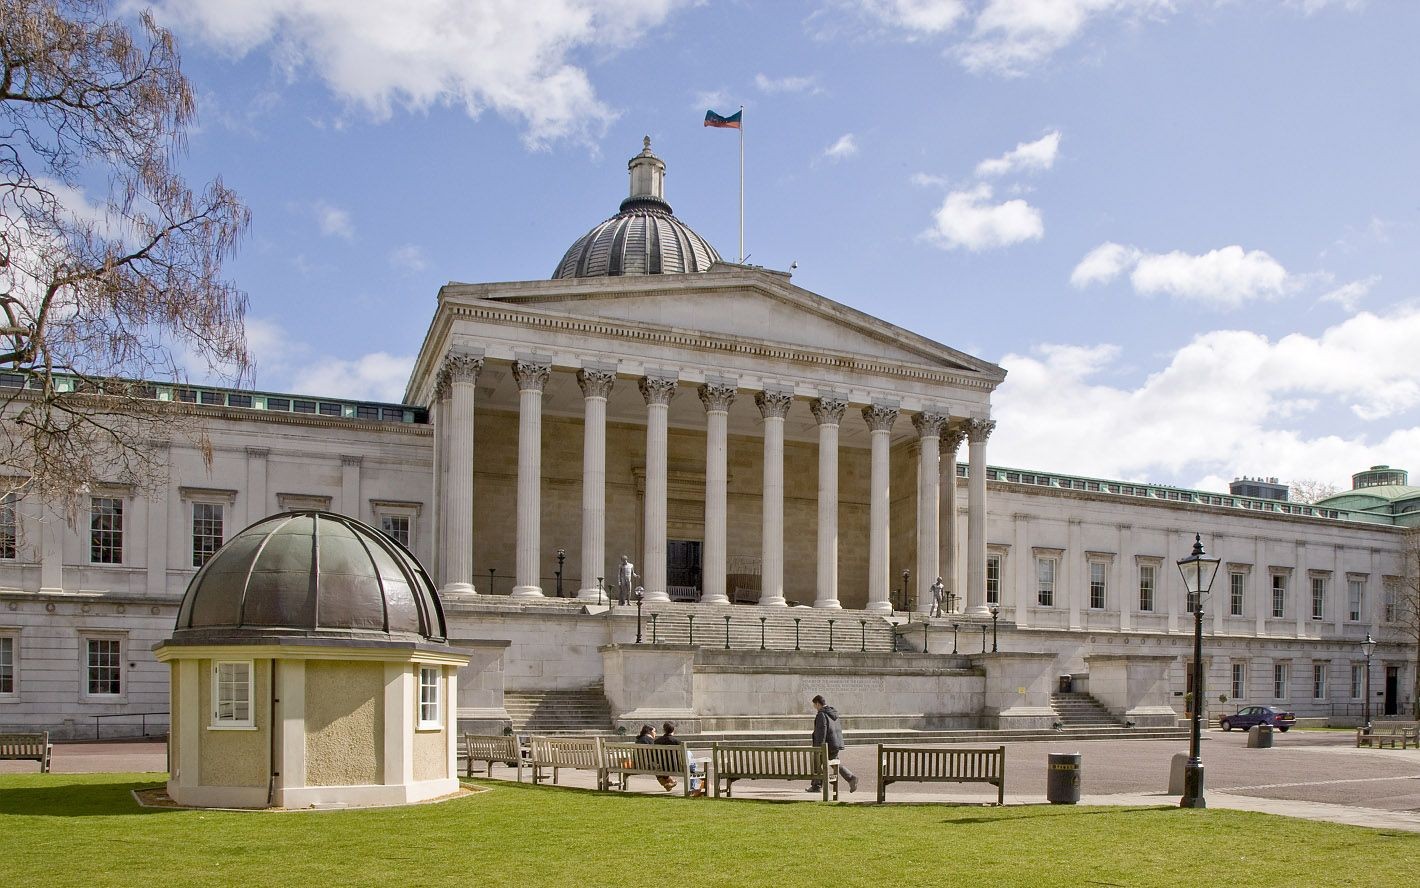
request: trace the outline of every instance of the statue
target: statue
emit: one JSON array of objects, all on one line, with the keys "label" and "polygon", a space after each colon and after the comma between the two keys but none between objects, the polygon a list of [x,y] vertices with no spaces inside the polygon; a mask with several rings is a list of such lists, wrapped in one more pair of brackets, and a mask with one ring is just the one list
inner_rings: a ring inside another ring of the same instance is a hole
[{"label": "statue", "polygon": [[618,569],[617,580],[618,604],[624,605],[629,604],[635,579],[638,575],[634,571],[634,566],[629,560],[628,556],[623,555]]},{"label": "statue", "polygon": [[930,588],[932,594],[933,608],[933,616],[941,617],[943,614],[943,604],[947,597],[945,587],[941,577],[939,575]]}]

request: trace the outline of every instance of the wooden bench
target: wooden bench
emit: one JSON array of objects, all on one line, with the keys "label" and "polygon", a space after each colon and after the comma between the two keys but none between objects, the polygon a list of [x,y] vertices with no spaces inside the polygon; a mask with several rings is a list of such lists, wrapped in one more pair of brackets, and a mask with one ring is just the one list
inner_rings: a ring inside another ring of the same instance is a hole
[{"label": "wooden bench", "polygon": [[538,783],[547,778],[546,770],[550,768],[552,783],[557,785],[561,769],[588,770],[596,772],[599,788],[604,781],[602,750],[602,740],[598,738],[580,738],[533,736],[530,741],[532,777],[534,784]]},{"label": "wooden bench", "polygon": [[878,803],[884,802],[887,786],[895,782],[935,782],[986,783],[998,787],[998,805],[1004,805],[1005,763],[1005,747],[1001,746],[993,749],[951,749],[900,747],[878,745],[877,750]]},{"label": "wooden bench", "polygon": [[492,777],[492,764],[500,763],[512,768],[516,768],[518,782],[522,781],[523,767],[523,750],[518,738],[512,735],[484,735],[465,733],[463,755],[467,760],[466,776],[473,777],[475,761],[485,763],[487,776]]},{"label": "wooden bench", "polygon": [[42,773],[49,773],[52,750],[48,732],[29,734],[0,734],[0,760],[32,760],[38,762]]},{"label": "wooden bench", "polygon": [[1412,722],[1374,722],[1369,732],[1364,726],[1357,728],[1356,747],[1366,746],[1374,748],[1397,748],[1406,749],[1412,742],[1420,748],[1420,723]]},{"label": "wooden bench", "polygon": [[613,777],[619,777],[619,788],[624,791],[627,787],[627,777],[634,775],[644,775],[664,777],[680,777],[683,794],[688,797],[690,793],[691,773],[685,744],[643,744],[620,742],[602,743],[603,767],[599,788],[606,790],[612,787]]},{"label": "wooden bench", "polygon": [[714,786],[713,797],[720,798],[722,785],[726,798],[732,797],[732,787],[735,780],[750,779],[807,780],[819,783],[822,789],[822,801],[838,800],[838,761],[830,758],[827,746],[773,746],[717,743],[712,745],[711,757]]}]

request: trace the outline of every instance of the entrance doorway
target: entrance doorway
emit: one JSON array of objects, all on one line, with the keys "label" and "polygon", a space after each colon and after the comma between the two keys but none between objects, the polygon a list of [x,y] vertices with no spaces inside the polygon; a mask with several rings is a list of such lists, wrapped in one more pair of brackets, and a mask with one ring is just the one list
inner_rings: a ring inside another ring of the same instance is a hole
[{"label": "entrance doorway", "polygon": [[702,553],[702,541],[667,540],[667,590],[672,600],[683,601],[698,601],[700,596],[702,577],[701,557]]},{"label": "entrance doorway", "polygon": [[1384,695],[1384,714],[1388,716],[1399,715],[1399,666],[1387,666],[1386,671]]}]

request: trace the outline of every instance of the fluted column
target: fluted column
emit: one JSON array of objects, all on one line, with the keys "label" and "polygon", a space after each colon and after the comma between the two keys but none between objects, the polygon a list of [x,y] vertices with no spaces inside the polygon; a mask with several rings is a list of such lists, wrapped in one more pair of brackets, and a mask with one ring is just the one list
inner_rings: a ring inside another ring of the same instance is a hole
[{"label": "fluted column", "polygon": [[966,596],[970,606],[968,612],[976,614],[989,614],[989,609],[985,603],[986,525],[986,493],[987,483],[986,442],[995,427],[995,421],[978,418],[967,421],[969,472],[968,503],[967,581]]},{"label": "fluted column", "polygon": [[475,386],[483,364],[483,358],[465,354],[449,354],[440,373],[446,377],[451,390],[449,405],[447,488],[441,501],[444,507],[443,526],[447,529],[444,542],[446,548],[442,562],[444,566],[443,595],[470,595],[476,592],[473,582],[473,475]]},{"label": "fluted column", "polygon": [[736,395],[735,386],[726,384],[707,383],[699,387],[699,395],[706,411],[707,440],[705,480],[706,485],[705,500],[702,603],[730,604],[726,593],[727,553],[726,531],[727,511],[727,436],[728,410]]},{"label": "fluted column", "polygon": [[666,528],[667,482],[668,407],[676,388],[676,380],[663,377],[647,377],[639,380],[639,388],[647,404],[646,471],[644,502],[644,558],[641,571],[646,601],[669,601],[666,579],[667,565],[667,532]]},{"label": "fluted column", "polygon": [[584,368],[577,372],[577,379],[584,396],[584,435],[582,503],[581,582],[578,598],[591,601],[599,600],[598,577],[606,577],[605,541],[606,417],[607,400],[615,382],[615,373],[609,370]]},{"label": "fluted column", "polygon": [[947,589],[954,597],[954,605],[961,601],[960,594],[963,587],[957,541],[958,535],[957,452],[966,433],[963,427],[953,424],[944,428],[939,439],[941,490],[940,494],[942,519],[939,526],[940,546],[939,570]]},{"label": "fluted column", "polygon": [[867,611],[890,612],[893,608],[889,598],[890,568],[888,559],[890,526],[889,499],[889,464],[891,431],[899,412],[897,408],[881,405],[872,405],[862,408],[862,415],[870,430],[871,449],[870,500],[870,543]]},{"label": "fluted column", "polygon": [[444,563],[448,528],[444,517],[446,492],[448,483],[447,473],[449,438],[451,385],[446,374],[440,370],[436,377],[430,412],[434,428],[433,482],[431,523],[432,541],[430,560],[433,575],[439,584],[443,584],[446,572]]},{"label": "fluted column", "polygon": [[916,570],[918,583],[916,609],[920,613],[930,613],[933,606],[932,588],[939,574],[939,439],[948,417],[941,413],[926,411],[913,415],[912,422],[919,436],[917,516],[917,559]]},{"label": "fluted column", "polygon": [[551,373],[551,365],[524,361],[515,361],[512,368],[520,396],[517,501],[516,584],[512,592],[512,598],[542,598],[538,558],[540,546],[541,422],[542,393]]},{"label": "fluted column", "polygon": [[821,608],[841,608],[838,596],[838,447],[840,424],[846,409],[846,401],[834,398],[819,398],[811,402],[811,410],[818,424],[817,594],[814,606]]},{"label": "fluted column", "polygon": [[785,606],[783,571],[784,559],[784,477],[783,473],[785,420],[793,399],[792,392],[766,390],[756,394],[755,400],[763,419],[763,467],[761,569],[762,580],[759,604],[763,606]]}]

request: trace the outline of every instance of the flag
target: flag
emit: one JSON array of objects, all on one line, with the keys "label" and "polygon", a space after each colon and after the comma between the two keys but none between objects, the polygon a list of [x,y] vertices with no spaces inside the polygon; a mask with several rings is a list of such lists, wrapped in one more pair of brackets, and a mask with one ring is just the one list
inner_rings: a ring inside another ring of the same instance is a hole
[{"label": "flag", "polygon": [[743,111],[741,110],[729,116],[722,116],[711,110],[707,110],[703,125],[706,127],[729,128],[740,129]]}]

